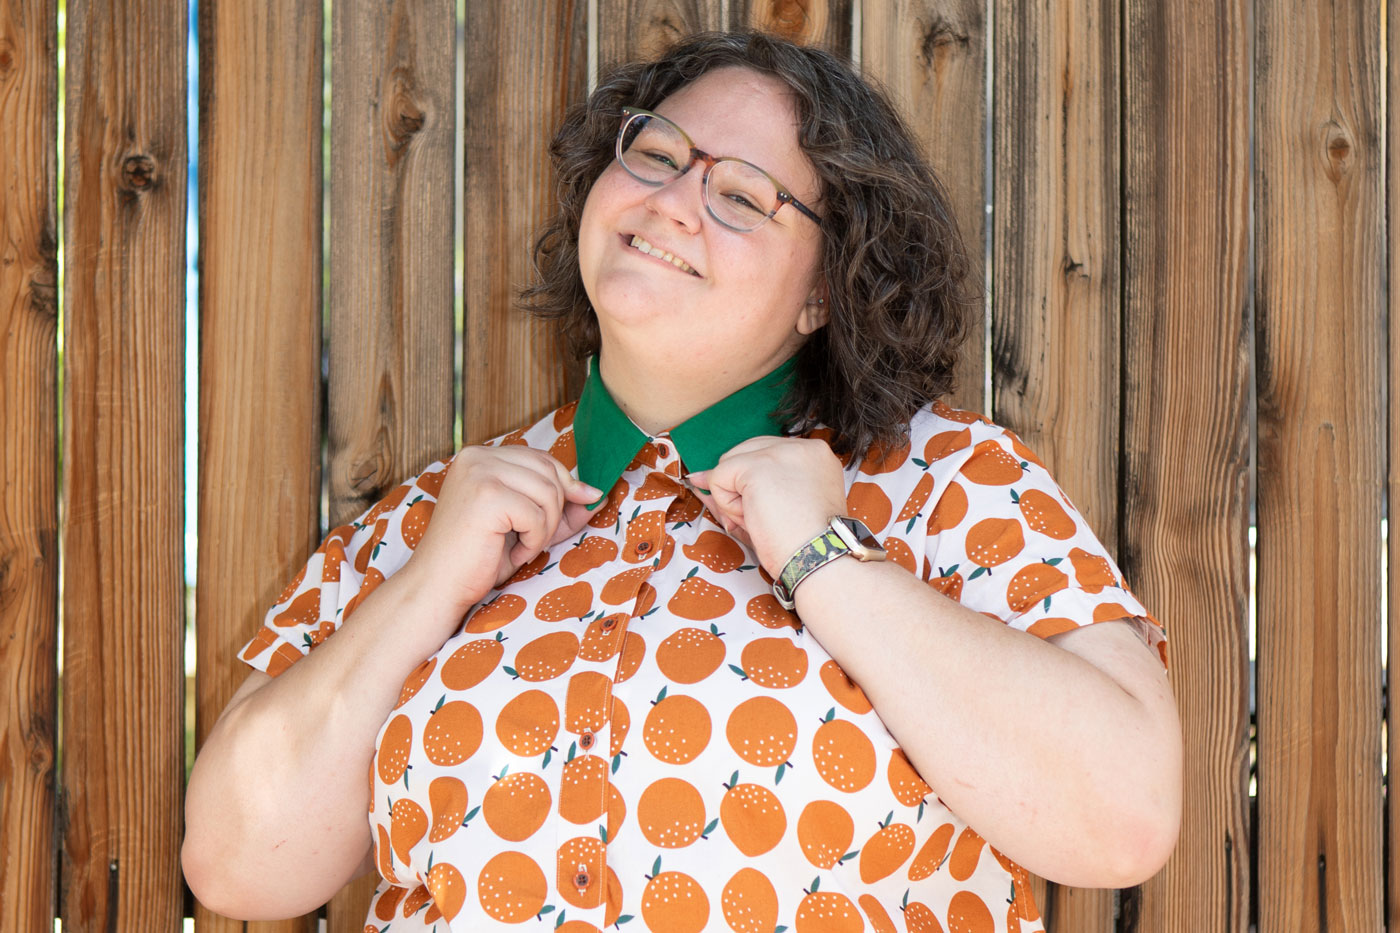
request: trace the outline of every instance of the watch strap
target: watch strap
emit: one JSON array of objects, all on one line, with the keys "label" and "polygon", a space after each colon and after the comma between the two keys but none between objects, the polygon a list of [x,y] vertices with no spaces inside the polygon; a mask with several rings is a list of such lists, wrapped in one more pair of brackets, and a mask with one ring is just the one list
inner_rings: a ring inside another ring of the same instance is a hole
[{"label": "watch strap", "polygon": [[851,549],[830,524],[822,532],[801,547],[789,560],[773,585],[774,596],[784,608],[790,610],[795,606],[794,593],[797,585],[809,574],[833,560],[852,553]]}]

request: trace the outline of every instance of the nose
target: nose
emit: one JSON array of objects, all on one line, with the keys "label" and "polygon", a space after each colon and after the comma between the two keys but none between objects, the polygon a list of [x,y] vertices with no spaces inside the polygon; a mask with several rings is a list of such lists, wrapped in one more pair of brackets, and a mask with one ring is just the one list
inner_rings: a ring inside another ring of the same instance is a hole
[{"label": "nose", "polygon": [[699,232],[703,211],[703,185],[704,165],[698,162],[681,176],[653,190],[644,201],[648,208],[662,217],[671,220],[689,233]]}]

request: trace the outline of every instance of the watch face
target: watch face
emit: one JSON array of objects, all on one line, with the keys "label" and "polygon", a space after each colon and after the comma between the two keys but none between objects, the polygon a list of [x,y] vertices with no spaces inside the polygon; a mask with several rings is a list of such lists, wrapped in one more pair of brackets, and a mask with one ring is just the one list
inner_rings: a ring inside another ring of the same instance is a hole
[{"label": "watch face", "polygon": [[851,549],[854,556],[863,561],[870,560],[884,560],[886,556],[885,548],[864,523],[859,520],[847,517],[839,517],[832,523],[838,533]]}]

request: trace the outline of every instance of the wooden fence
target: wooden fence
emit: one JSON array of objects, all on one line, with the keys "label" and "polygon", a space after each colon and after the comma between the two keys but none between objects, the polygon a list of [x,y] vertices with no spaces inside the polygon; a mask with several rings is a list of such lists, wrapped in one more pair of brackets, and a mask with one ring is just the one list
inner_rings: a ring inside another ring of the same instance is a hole
[{"label": "wooden fence", "polygon": [[[1383,787],[1382,587],[1382,515],[1400,486],[1400,404],[1388,405],[1388,375],[1400,362],[1385,311],[1400,265],[1385,236],[1386,207],[1400,208],[1382,160],[1400,69],[1382,70],[1383,46],[1400,53],[1400,31],[1379,0],[1264,2],[1245,0],[559,0],[465,1],[464,125],[458,134],[454,0],[335,0],[330,26],[330,148],[323,165],[323,2],[200,0],[198,728],[201,739],[244,672],[234,652],[321,536],[323,484],[333,525],[359,512],[402,478],[454,449],[453,171],[465,170],[461,413],[465,442],[478,442],[566,399],[580,380],[547,335],[509,310],[512,289],[527,278],[527,236],[550,208],[545,141],[565,106],[585,94],[591,65],[639,56],[692,29],[757,24],[852,55],[896,94],[948,185],[974,251],[984,247],[984,199],[991,198],[991,344],[967,358],[961,405],[980,408],[988,358],[994,414],[1037,448],[1116,554],[1137,591],[1168,625],[1186,746],[1185,816],[1178,851],[1158,877],[1131,892],[1049,889],[1043,901],[1054,931],[1375,930],[1400,924],[1399,818]],[[57,141],[57,0],[0,0],[0,419],[4,464],[0,504],[0,929],[82,931],[177,930],[187,904],[178,865],[183,793],[183,438],[186,194],[186,8],[183,0],[67,0],[65,139]],[[65,165],[62,438],[58,433],[58,153]],[[1249,524],[1257,514],[1257,719],[1251,719]],[[330,931],[362,929],[354,891],[327,908]],[[197,910],[200,931],[243,928]],[[248,930],[313,930],[310,918]],[[1257,796],[1251,796],[1251,734],[1257,735]],[[329,229],[323,229],[322,175],[329,177]]]}]

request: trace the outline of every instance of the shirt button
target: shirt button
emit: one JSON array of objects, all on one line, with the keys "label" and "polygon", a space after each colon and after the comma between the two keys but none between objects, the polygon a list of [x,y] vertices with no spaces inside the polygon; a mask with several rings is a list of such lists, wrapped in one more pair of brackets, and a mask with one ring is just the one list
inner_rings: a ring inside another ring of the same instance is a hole
[{"label": "shirt button", "polygon": [[650,542],[645,541],[637,542],[636,549],[637,553],[642,554],[648,552],[651,548]]},{"label": "shirt button", "polygon": [[589,874],[585,871],[579,871],[574,877],[574,882],[578,888],[583,888],[587,887],[591,879]]},{"label": "shirt button", "polygon": [[616,626],[617,622],[616,618],[612,616],[608,616],[603,619],[601,623],[601,627],[602,631],[607,632],[611,631]]},{"label": "shirt button", "polygon": [[668,445],[664,443],[659,443],[657,447],[659,455],[663,458],[670,456],[670,450]]},{"label": "shirt button", "polygon": [[592,732],[585,732],[580,735],[579,742],[580,747],[586,750],[592,747],[594,743],[595,737]]}]

